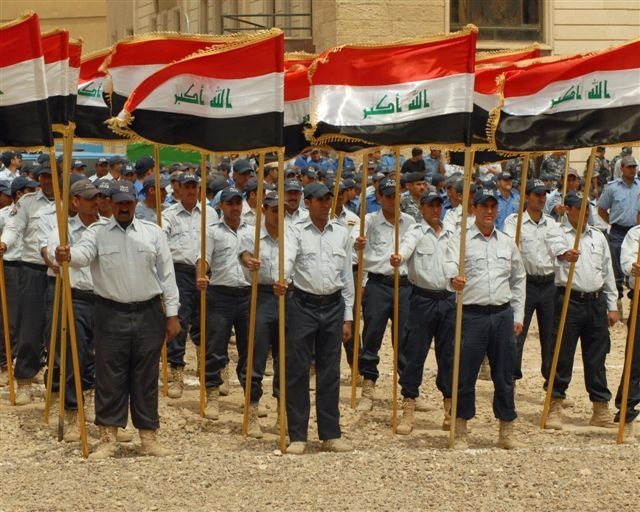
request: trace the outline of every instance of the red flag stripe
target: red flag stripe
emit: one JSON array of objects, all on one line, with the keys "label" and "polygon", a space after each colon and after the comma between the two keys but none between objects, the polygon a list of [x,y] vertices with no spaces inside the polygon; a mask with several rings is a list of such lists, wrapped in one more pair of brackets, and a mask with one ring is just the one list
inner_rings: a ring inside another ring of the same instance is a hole
[{"label": "red flag stripe", "polygon": [[48,64],[69,58],[69,33],[66,31],[57,31],[43,34],[42,35],[42,44],[45,63]]},{"label": "red flag stripe", "polygon": [[105,73],[99,69],[104,61],[105,57],[109,54],[110,50],[106,49],[95,54],[89,55],[82,59],[80,73],[80,83],[85,82],[93,79],[98,76],[105,76]]},{"label": "red flag stripe", "polygon": [[69,43],[69,50],[70,66],[78,69],[81,65],[82,43],[81,41],[75,41]]},{"label": "red flag stripe", "polygon": [[[590,73],[595,70],[602,71],[615,71],[640,69],[640,39],[618,47],[591,54],[574,56],[568,59],[542,64],[538,62],[517,64],[514,70],[508,72],[508,77],[504,86],[504,97],[510,97],[526,96],[534,94],[552,83],[576,78]],[[530,72],[535,69],[535,73]]]},{"label": "red flag stripe", "polygon": [[486,64],[509,63],[513,63],[525,60],[540,58],[540,49],[536,47],[537,48],[527,48],[520,50],[501,52],[484,56],[479,55],[476,60],[476,65]]},{"label": "red flag stripe", "polygon": [[301,66],[296,69],[291,68],[285,71],[285,101],[294,101],[309,97],[308,67]]},{"label": "red flag stripe", "polygon": [[115,45],[110,56],[107,60],[108,67],[157,64],[166,64],[209,47],[227,43],[229,39],[210,37],[204,35],[194,38],[160,36],[156,39],[149,39],[125,41],[120,42]]},{"label": "red flag stripe", "polygon": [[26,18],[0,26],[0,67],[7,67],[22,62],[34,59],[43,55],[42,42],[40,35],[40,29],[39,18],[35,13],[31,13]]},{"label": "red flag stripe", "polygon": [[[337,49],[324,52],[313,64],[312,84],[317,85],[380,86],[391,84],[419,81],[465,73],[472,73],[474,69],[476,31],[470,30],[448,38],[412,44],[406,43],[383,47],[366,47],[346,45]],[[448,63],[446,67],[441,66],[443,62]]]}]

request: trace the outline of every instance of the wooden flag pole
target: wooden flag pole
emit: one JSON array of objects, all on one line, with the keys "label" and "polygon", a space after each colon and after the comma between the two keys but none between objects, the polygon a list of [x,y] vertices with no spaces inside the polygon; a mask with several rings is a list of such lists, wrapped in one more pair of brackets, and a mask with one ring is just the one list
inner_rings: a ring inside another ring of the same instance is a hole
[{"label": "wooden flag pole", "polygon": [[[560,350],[563,338],[565,324],[570,297],[576,262],[571,262],[568,273],[560,319],[548,381],[546,393],[540,424],[541,429],[545,428],[550,406]],[[585,214],[589,205],[588,200],[591,182],[595,161],[596,148],[592,148],[588,163],[584,192],[573,248],[575,250],[579,250],[582,233],[584,225]]]},{"label": "wooden flag pole", "polygon": [[337,153],[339,157],[337,170],[333,190],[333,195],[330,214],[330,219],[334,219],[336,215],[338,198],[344,163],[345,153],[341,151]]},{"label": "wooden flag pole", "polygon": [[523,156],[523,169],[521,174],[520,193],[519,209],[518,213],[515,237],[515,243],[518,248],[520,248],[521,232],[523,217],[524,208],[525,202],[526,184],[528,175],[529,165],[529,160],[530,156],[528,153]]},{"label": "wooden flag pole", "polygon": [[[204,417],[206,404],[206,391],[205,370],[206,348],[206,289],[200,291],[200,355],[199,359],[200,363],[198,368],[200,389],[199,398],[199,412],[201,417]],[[200,278],[206,277],[206,229],[207,199],[206,194],[207,184],[206,161],[206,153],[202,151],[201,156],[200,204],[201,210],[200,268],[195,270],[199,273]]]},{"label": "wooden flag pole", "polygon": [[[397,411],[398,377],[399,335],[399,267],[394,265],[394,280],[392,337],[393,351],[393,371],[392,394],[392,432],[395,434],[397,430]],[[400,147],[394,147],[395,159],[395,179],[396,183],[395,190],[394,221],[394,254],[399,254],[400,238],[400,229],[399,231],[400,218]]]},{"label": "wooden flag pole", "polygon": [[[457,293],[453,364],[451,407],[451,418],[449,436],[449,448],[455,448],[455,439],[458,397],[461,344],[463,305],[463,290]],[[465,147],[465,156],[464,185],[463,191],[462,214],[460,230],[460,250],[458,264],[458,274],[464,278],[465,272],[466,242],[469,198],[474,158],[475,151],[469,147]]]},{"label": "wooden flag pole", "polygon": [[[285,334],[286,332],[285,315],[285,296],[279,296],[279,311],[278,322],[279,344],[279,385],[280,391],[279,404],[279,432],[280,450],[282,454],[286,453],[286,354]],[[284,200],[284,148],[280,148],[278,152],[278,225],[279,235],[278,239],[279,253],[279,274],[278,278],[281,283],[285,281],[284,262],[285,252],[284,239],[285,241],[284,218],[285,213]]]},{"label": "wooden flag pole", "polygon": [[55,358],[55,354],[57,342],[58,320],[60,313],[61,291],[61,278],[60,274],[56,274],[55,285],[53,308],[52,325],[50,336],[48,367],[46,389],[45,396],[44,423],[48,425],[51,402],[53,379],[53,371]]},{"label": "wooden flag pole", "polygon": [[[250,302],[248,341],[245,380],[244,409],[243,413],[242,434],[248,436],[248,427],[253,368],[255,344],[255,334],[259,270],[255,269],[252,273],[252,284]],[[259,154],[259,161],[257,181],[256,216],[254,235],[254,248],[253,257],[259,260],[260,254],[260,239],[262,220],[262,208],[264,185],[265,152]]]},{"label": "wooden flag pole", "polygon": [[[568,183],[568,173],[570,165],[570,152],[566,150],[565,155],[565,164],[563,180],[563,186],[561,200],[564,201],[565,196],[566,198]],[[561,217],[563,223],[566,218],[566,214],[564,212]],[[564,209],[564,205],[562,202],[561,204]]]},{"label": "wooden flag pole", "polygon": [[[158,144],[154,144],[155,181],[155,193],[156,217],[158,226],[162,227],[161,191],[160,186],[161,182],[160,169],[160,153]],[[167,344],[168,340],[165,338],[163,341],[161,353],[162,367],[162,386],[163,396],[168,396],[168,367]]]},{"label": "wooden flag pole", "polygon": [[11,343],[9,329],[8,309],[6,293],[6,284],[4,266],[4,261],[2,256],[0,256],[0,297],[2,310],[3,328],[5,351],[8,376],[9,396],[10,405],[15,405],[15,391],[13,373],[12,358]]},{"label": "wooden flag pole", "polygon": [[[59,370],[59,390],[57,436],[59,442],[63,441],[64,431],[64,423],[65,409],[64,409],[66,394],[66,361],[68,325],[68,315],[67,310],[69,306],[64,295],[64,291],[62,291],[63,295],[62,298],[60,326],[60,347]],[[64,286],[64,282],[61,284]]]},{"label": "wooden flag pole", "polygon": [[[63,316],[66,303],[66,316],[73,367],[78,414],[78,419],[83,457],[89,457],[82,390],[82,383],[80,377],[80,366],[77,346],[77,342],[68,261],[63,261],[62,266],[62,302]],[[50,148],[50,157],[52,172],[52,178],[58,225],[61,246],[67,246],[68,224],[68,202],[70,183],[69,171],[63,172],[63,197],[61,202],[54,148]],[[75,126],[72,122],[63,131],[64,141],[63,166],[66,162],[66,169],[70,169],[73,144],[73,133]],[[61,338],[61,358],[66,349],[66,341]],[[59,399],[63,408],[64,404],[63,393],[59,393]],[[61,391],[64,379],[61,367]],[[61,323],[64,327],[64,317]],[[58,205],[63,205],[61,209]]]},{"label": "wooden flag pole", "polygon": [[[622,394],[621,401],[619,422],[616,443],[620,444],[624,442],[624,428],[626,421],[627,404],[628,398],[632,364],[638,316],[638,307],[640,296],[640,278],[636,278],[629,320],[629,326],[627,338],[627,342],[625,362],[623,376]],[[636,263],[640,266],[640,241],[639,239]]]},{"label": "wooden flag pole", "polygon": [[[356,404],[356,392],[358,379],[360,334],[362,301],[363,289],[362,285],[363,277],[363,253],[364,249],[360,248],[358,251],[358,256],[357,279],[355,285],[355,302],[354,323],[352,335],[354,344],[353,353],[353,360],[351,378],[351,408],[355,410]],[[368,154],[363,152],[363,160],[361,176],[360,209],[359,237],[363,238],[365,235],[366,198]]]}]

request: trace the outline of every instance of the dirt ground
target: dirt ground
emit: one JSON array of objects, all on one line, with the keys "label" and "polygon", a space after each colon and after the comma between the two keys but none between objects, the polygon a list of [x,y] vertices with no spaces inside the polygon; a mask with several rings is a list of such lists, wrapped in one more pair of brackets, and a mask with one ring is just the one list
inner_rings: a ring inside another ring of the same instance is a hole
[{"label": "dirt ground", "polygon": [[[423,391],[434,411],[417,413],[416,429],[408,436],[393,436],[390,424],[392,365],[390,343],[384,344],[374,412],[358,414],[350,409],[349,369],[345,362],[342,369],[341,408],[344,435],[355,443],[355,452],[347,454],[320,453],[313,413],[307,454],[300,457],[279,455],[274,398],[270,397],[272,378],[265,380],[269,416],[261,420],[266,435],[261,441],[241,437],[242,389],[232,375],[231,395],[221,398],[221,419],[213,422],[198,417],[198,394],[193,345],[188,346],[187,389],[182,399],[160,398],[161,440],[175,450],[177,455],[159,459],[137,455],[139,440],[120,445],[115,459],[93,463],[82,458],[79,444],[65,444],[56,441],[57,403],[47,426],[43,422],[44,400],[22,408],[9,407],[7,387],[0,390],[0,511],[107,510],[141,511],[294,510],[442,510],[514,511],[525,510],[640,510],[640,445],[615,445],[615,431],[587,426],[591,407],[584,389],[579,353],[569,394],[575,405],[564,413],[569,426],[563,431],[542,431],[538,425],[544,397],[540,375],[537,330],[534,323],[525,350],[524,379],[518,383],[516,401],[519,417],[515,431],[527,448],[510,452],[495,448],[498,426],[491,410],[492,383],[478,381],[478,415],[470,424],[469,451],[447,450],[448,433],[441,431],[441,398],[435,387],[435,359],[430,351]],[[614,395],[622,372],[626,327],[620,324],[612,329],[612,349],[607,362],[609,386]],[[96,426],[89,426],[90,447],[97,443]]]}]

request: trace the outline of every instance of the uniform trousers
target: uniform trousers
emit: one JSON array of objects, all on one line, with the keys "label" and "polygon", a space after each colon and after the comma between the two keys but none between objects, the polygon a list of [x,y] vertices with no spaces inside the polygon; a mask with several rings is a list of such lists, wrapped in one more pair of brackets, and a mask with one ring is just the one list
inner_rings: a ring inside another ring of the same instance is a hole
[{"label": "uniform trousers", "polygon": [[516,344],[513,332],[513,311],[508,303],[496,306],[486,306],[468,305],[463,307],[461,352],[457,417],[468,420],[475,416],[475,388],[480,367],[485,356],[489,359],[492,380],[494,384],[493,411],[496,418],[506,421],[513,421],[517,417],[514,400],[514,383],[513,374],[515,362]]},{"label": "uniform trousers", "polygon": [[[362,306],[363,316],[362,348],[359,359],[359,372],[364,378],[376,382],[379,376],[378,365],[380,360],[379,353],[388,321],[393,319],[394,293],[393,277],[387,277],[387,281],[383,282],[376,280],[370,274],[364,289]],[[399,306],[398,333],[399,337],[398,350],[398,366],[400,373],[404,365],[404,351],[401,345],[404,338],[404,332],[408,318],[411,294],[411,286],[404,277],[406,284],[399,286]]]},{"label": "uniform trousers", "polygon": [[[608,327],[607,302],[604,293],[599,292],[597,298],[581,299],[576,295],[580,292],[573,292],[569,303],[554,384],[553,397],[565,399],[567,389],[570,384],[578,339],[580,339],[584,372],[585,387],[592,402],[608,402],[611,398],[611,393],[607,385],[605,362],[606,356],[610,350],[610,339]],[[553,338],[557,338],[565,288],[558,288],[556,296],[554,321]]]},{"label": "uniform trousers", "polygon": [[[343,345],[345,354],[349,367],[353,367],[354,349],[354,337],[356,334],[354,330],[351,337],[344,342]],[[358,278],[357,265],[353,265],[353,280],[357,287]],[[354,302],[353,313],[355,319],[355,295],[354,298]],[[358,347],[361,349],[361,346]]]},{"label": "uniform trousers", "polygon": [[189,335],[196,346],[199,346],[200,336],[200,304],[199,300],[200,294],[199,290],[196,288],[195,267],[190,265],[180,264],[174,264],[177,286],[179,291],[180,303],[178,314],[181,330],[177,336],[167,345],[167,355],[168,363],[173,367],[184,367],[187,335]]},{"label": "uniform trousers", "polygon": [[[635,409],[640,403],[640,319],[636,324],[634,345],[632,359],[627,405],[626,422],[632,422],[640,413]],[[622,399],[623,374],[618,390],[616,394],[615,403],[616,407],[620,410]],[[616,415],[616,421],[619,421],[619,411]],[[627,324],[630,329],[630,319]],[[627,352],[625,348],[625,361]]]},{"label": "uniform trousers", "polygon": [[610,248],[612,264],[618,293],[618,299],[622,299],[623,295],[624,274],[621,267],[621,249],[623,241],[629,229],[619,225],[613,224],[608,235],[609,247]]},{"label": "uniform trousers", "polygon": [[[278,356],[279,352],[279,319],[278,296],[274,295],[272,285],[259,285],[256,314],[253,368],[250,401],[255,402],[259,401],[263,394],[262,383],[266,367],[269,349],[272,353],[274,370],[273,387],[273,394],[275,398],[280,397]],[[246,361],[241,370],[241,383],[246,381]]]},{"label": "uniform trousers", "polygon": [[[95,388],[95,365],[94,342],[95,297],[93,293],[82,290],[72,289],[72,296],[76,336],[76,343],[78,354],[82,391],[89,390]],[[66,370],[65,409],[70,410],[77,410],[77,400],[71,350],[69,342],[67,345]]]},{"label": "uniform trousers", "polygon": [[164,338],[166,320],[159,295],[148,301],[137,303],[119,303],[96,297],[95,316],[95,425],[115,426],[124,428],[127,423],[129,406],[133,425],[138,429],[154,430],[159,428],[158,396],[159,361]]},{"label": "uniform trousers", "polygon": [[436,386],[445,398],[451,398],[452,376],[453,346],[456,306],[454,294],[446,291],[435,291],[425,290],[414,286],[410,302],[410,308],[407,329],[405,333],[403,345],[404,359],[404,367],[400,375],[399,382],[402,388],[401,392],[403,397],[416,399],[419,395],[419,388],[422,383],[424,366],[431,344],[434,339],[437,364]]},{"label": "uniform trousers", "polygon": [[17,336],[18,342],[14,374],[17,379],[32,379],[38,372],[41,366],[41,360],[43,353],[43,347],[46,342],[46,299],[48,287],[48,282],[45,265],[38,265],[22,262],[21,274],[17,328]]},{"label": "uniform trousers", "polygon": [[522,333],[516,337],[516,358],[514,375],[516,379],[522,379],[522,363],[524,347],[534,311],[537,319],[541,351],[541,373],[546,383],[548,379],[553,355],[555,337],[552,336],[555,304],[556,288],[553,281],[553,275],[550,280],[546,282],[537,282],[528,277],[526,285],[526,291],[525,310]]},{"label": "uniform trousers", "polygon": [[218,387],[222,384],[221,371],[229,362],[228,345],[232,327],[235,332],[238,355],[238,362],[236,368],[236,374],[241,383],[245,383],[240,373],[241,367],[246,366],[250,299],[250,287],[241,287],[209,286],[207,290],[206,354],[205,371],[205,384],[207,388]]},{"label": "uniform trousers", "polygon": [[[9,336],[12,356],[14,359],[16,355],[17,339],[18,301],[20,295],[21,265],[21,261],[14,261],[4,260],[4,265],[7,306],[7,312],[9,331]],[[1,330],[0,338],[1,342],[0,347],[0,368],[6,368],[7,362],[5,347],[4,332],[3,324],[0,324]],[[0,311],[0,320],[2,320],[2,314]]]},{"label": "uniform trousers", "polygon": [[316,383],[316,411],[319,439],[324,440],[341,438],[339,404],[340,366],[342,331],[344,320],[344,301],[340,292],[323,296],[317,296],[296,290],[287,298],[286,317],[287,321],[286,346],[286,382],[287,398],[286,402],[288,429],[291,442],[307,440],[310,409],[309,383],[311,358],[315,353]]}]

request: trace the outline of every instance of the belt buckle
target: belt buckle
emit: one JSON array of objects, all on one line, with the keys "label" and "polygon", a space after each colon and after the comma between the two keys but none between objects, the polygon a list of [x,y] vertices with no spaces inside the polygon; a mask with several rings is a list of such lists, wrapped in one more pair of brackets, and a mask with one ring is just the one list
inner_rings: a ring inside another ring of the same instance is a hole
[{"label": "belt buckle", "polygon": [[585,299],[585,292],[580,292],[580,296],[579,294],[580,299]]}]

